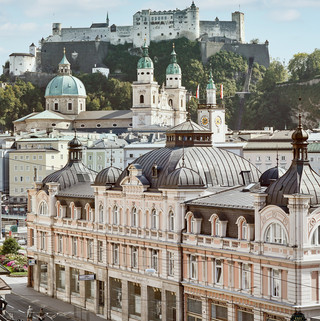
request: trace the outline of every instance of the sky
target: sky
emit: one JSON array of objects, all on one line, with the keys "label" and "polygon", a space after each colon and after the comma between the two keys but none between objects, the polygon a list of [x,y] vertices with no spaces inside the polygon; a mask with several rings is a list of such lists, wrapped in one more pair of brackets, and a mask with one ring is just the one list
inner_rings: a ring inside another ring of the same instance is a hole
[{"label": "sky", "polygon": [[[51,35],[53,22],[62,23],[62,27],[90,27],[92,22],[104,22],[108,11],[110,24],[123,25],[132,25],[132,17],[134,13],[142,9],[163,10],[184,9],[191,5],[192,0],[163,0],[159,1],[143,0],[68,0],[17,0],[0,0],[0,67],[8,60],[11,53],[29,53],[29,44],[33,43],[37,46],[40,39]],[[270,57],[281,61],[287,64],[294,54],[301,52],[311,53],[316,48],[320,48],[320,0],[195,0],[195,4],[199,8],[200,20],[213,20],[217,17],[221,20],[231,21],[231,12],[240,11],[245,14],[245,41],[249,42],[253,39],[258,39],[262,44],[268,39]]]}]

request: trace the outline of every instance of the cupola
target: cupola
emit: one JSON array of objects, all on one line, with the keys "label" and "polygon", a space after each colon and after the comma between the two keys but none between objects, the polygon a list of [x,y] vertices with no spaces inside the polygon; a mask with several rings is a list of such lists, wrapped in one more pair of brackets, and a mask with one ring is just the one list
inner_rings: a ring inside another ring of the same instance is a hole
[{"label": "cupola", "polygon": [[137,66],[137,78],[138,82],[148,83],[153,82],[153,78],[154,68],[152,59],[149,56],[148,47],[146,44],[146,40],[142,48],[143,52],[142,56],[139,60]]},{"label": "cupola", "polygon": [[177,88],[181,87],[181,69],[177,62],[177,59],[174,44],[173,45],[173,49],[171,55],[170,63],[167,68],[166,71],[166,87],[171,88]]}]

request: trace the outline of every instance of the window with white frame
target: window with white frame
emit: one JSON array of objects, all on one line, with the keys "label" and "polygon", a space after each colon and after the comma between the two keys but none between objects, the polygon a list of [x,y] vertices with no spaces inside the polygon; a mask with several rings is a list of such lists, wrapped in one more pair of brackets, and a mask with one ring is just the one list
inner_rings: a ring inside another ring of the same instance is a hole
[{"label": "window with white frame", "polygon": [[46,232],[40,232],[40,233],[41,243],[40,241],[41,250],[46,250]]},{"label": "window with white frame", "polygon": [[132,209],[131,218],[131,223],[133,224],[130,224],[134,227],[137,227],[138,223],[138,217],[137,210],[134,206]]},{"label": "window with white frame", "polygon": [[151,268],[155,270],[156,271],[158,271],[158,250],[152,249],[151,252]]},{"label": "window with white frame", "polygon": [[311,238],[311,244],[316,246],[320,245],[320,224],[314,231]]},{"label": "window with white frame", "polygon": [[215,283],[218,284],[222,284],[222,260],[218,259],[216,259],[215,262]]},{"label": "window with white frame", "polygon": [[119,265],[119,245],[117,244],[113,244],[113,264],[117,265],[118,263]]},{"label": "window with white frame", "polygon": [[190,278],[195,280],[196,278],[197,280],[197,257],[194,255],[190,255]]},{"label": "window with white frame", "polygon": [[116,204],[113,208],[113,223],[114,225],[118,225],[119,223],[119,212],[118,207]]},{"label": "window with white frame", "polygon": [[61,253],[63,252],[63,236],[64,235],[60,234],[58,236],[58,252]]},{"label": "window with white frame", "polygon": [[174,276],[174,253],[172,252],[168,252],[168,275],[170,276]]},{"label": "window with white frame", "polygon": [[192,216],[190,222],[190,233],[195,233],[196,227],[195,226],[196,222],[195,221],[194,216]]},{"label": "window with white frame", "polygon": [[103,223],[104,221],[104,213],[103,206],[101,203],[99,206],[99,223]]},{"label": "window with white frame", "polygon": [[248,238],[248,225],[246,219],[242,216],[241,216],[237,219],[236,223],[238,227],[238,239],[243,240],[247,240]]},{"label": "window with white frame", "polygon": [[131,249],[131,267],[133,268],[137,268],[138,266],[138,248],[134,246]]},{"label": "window with white frame", "polygon": [[104,251],[103,241],[98,241],[98,260],[99,262],[103,262],[103,249]]},{"label": "window with white frame", "polygon": [[87,241],[87,258],[89,259],[93,259],[93,240],[89,239]]},{"label": "window with white frame", "polygon": [[75,256],[77,255],[77,241],[78,243],[77,237],[72,237],[72,255]]},{"label": "window with white frame", "polygon": [[174,231],[175,225],[174,223],[175,219],[174,214],[172,210],[170,210],[169,215],[169,231]]},{"label": "window with white frame", "polygon": [[274,297],[280,297],[281,283],[281,271],[276,269],[271,269],[271,291],[272,291],[271,295]]},{"label": "window with white frame", "polygon": [[287,239],[285,231],[283,227],[278,223],[271,223],[268,227],[265,234],[265,242],[270,243],[287,244]]},{"label": "window with white frame", "polygon": [[221,224],[219,218],[216,218],[214,222],[214,234],[212,235],[217,236],[221,235],[220,234],[220,228]]},{"label": "window with white frame", "polygon": [[46,202],[44,201],[42,201],[39,206],[39,214],[42,215],[46,215],[50,214],[48,212],[48,206]]},{"label": "window with white frame", "polygon": [[247,291],[250,290],[250,265],[245,263],[243,263],[241,267],[241,277],[242,289]]},{"label": "window with white frame", "polygon": [[157,213],[155,209],[152,209],[151,214],[151,227],[152,229],[156,229],[157,227]]}]

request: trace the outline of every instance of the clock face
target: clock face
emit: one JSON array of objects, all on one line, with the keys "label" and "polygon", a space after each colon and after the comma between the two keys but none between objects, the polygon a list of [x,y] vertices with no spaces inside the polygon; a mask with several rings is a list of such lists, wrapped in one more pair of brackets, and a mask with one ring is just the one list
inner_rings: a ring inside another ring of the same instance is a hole
[{"label": "clock face", "polygon": [[209,121],[207,117],[206,116],[202,116],[201,119],[201,125],[206,126],[208,125]]},{"label": "clock face", "polygon": [[220,126],[222,124],[222,120],[220,116],[218,116],[215,118],[215,122],[216,126]]}]

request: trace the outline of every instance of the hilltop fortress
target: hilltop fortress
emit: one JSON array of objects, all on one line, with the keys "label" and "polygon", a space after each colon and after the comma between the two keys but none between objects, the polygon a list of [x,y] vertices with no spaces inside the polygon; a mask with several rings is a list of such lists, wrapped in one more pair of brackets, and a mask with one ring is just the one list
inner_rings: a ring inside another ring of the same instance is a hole
[{"label": "hilltop fortress", "polygon": [[232,42],[237,42],[244,43],[244,14],[240,12],[236,12],[232,13],[232,21],[221,21],[217,18],[213,21],[200,21],[199,16],[199,8],[192,2],[191,6],[183,10],[156,11],[146,10],[139,11],[133,15],[133,26],[117,26],[113,23],[110,27],[108,15],[105,23],[94,23],[88,28],[62,28],[60,23],[53,23],[52,34],[44,42],[94,41],[102,41],[109,42],[114,45],[128,43],[132,43],[134,47],[142,47],[145,38],[148,44],[152,41],[170,40],[182,37],[185,37],[193,41],[204,35],[217,40],[222,39],[228,39]]},{"label": "hilltop fortress", "polygon": [[31,82],[38,72],[51,74],[56,72],[56,67],[59,62],[59,54],[65,47],[73,71],[89,73],[97,71],[108,74],[108,69],[103,62],[108,53],[109,44],[115,45],[128,43],[136,47],[142,47],[145,40],[147,45],[152,41],[157,42],[165,40],[172,40],[184,37],[192,41],[201,41],[201,48],[202,60],[205,64],[210,56],[221,50],[231,51],[242,55],[248,59],[250,66],[254,61],[268,68],[269,64],[268,41],[263,44],[249,44],[245,42],[244,14],[238,11],[232,13],[232,21],[221,21],[217,18],[211,21],[200,21],[198,8],[193,1],[191,6],[183,10],[156,11],[146,10],[139,11],[133,15],[133,24],[129,26],[118,26],[114,24],[110,25],[108,14],[105,23],[93,23],[90,27],[80,28],[62,28],[61,23],[53,23],[52,34],[40,41],[40,47],[36,48],[32,43],[29,54],[16,53],[10,54],[10,73],[15,76],[27,76]]}]

